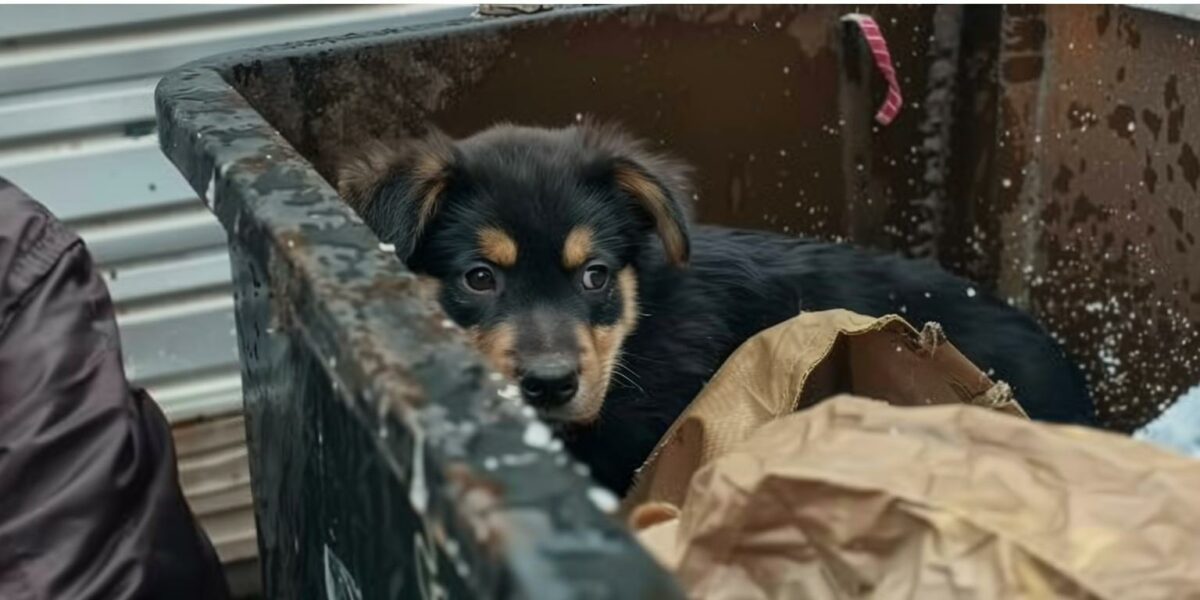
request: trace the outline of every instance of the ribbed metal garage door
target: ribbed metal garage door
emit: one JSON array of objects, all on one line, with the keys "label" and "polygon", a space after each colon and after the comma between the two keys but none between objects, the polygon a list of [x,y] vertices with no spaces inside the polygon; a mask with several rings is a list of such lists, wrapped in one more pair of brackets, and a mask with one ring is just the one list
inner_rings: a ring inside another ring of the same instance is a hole
[{"label": "ribbed metal garage door", "polygon": [[118,308],[128,373],[133,380],[148,387],[173,420],[218,413],[241,405],[224,232],[156,147],[152,92],[161,73],[182,63],[219,52],[277,42],[385,28],[468,14],[468,7],[372,6],[341,7],[167,6],[0,6],[0,174],[27,190],[82,234],[105,273]]},{"label": "ribbed metal garage door", "polygon": [[157,148],[154,126],[153,88],[162,73],[185,62],[226,51],[286,41],[389,28],[469,15],[471,7],[387,6],[300,6],[194,5],[48,6],[0,6],[0,174],[27,191],[81,233],[101,268],[116,303],[128,375],[135,383],[147,387],[176,426],[181,477],[190,501],[227,563],[252,558],[256,553],[240,410],[241,396],[228,261],[223,230]]}]

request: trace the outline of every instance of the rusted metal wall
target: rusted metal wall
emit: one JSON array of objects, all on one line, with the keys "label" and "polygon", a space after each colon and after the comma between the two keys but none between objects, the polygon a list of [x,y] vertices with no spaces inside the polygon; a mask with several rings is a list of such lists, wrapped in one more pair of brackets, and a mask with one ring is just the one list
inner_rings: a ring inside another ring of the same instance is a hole
[{"label": "rusted metal wall", "polygon": [[1192,282],[1200,227],[1195,195],[1200,168],[1186,116],[1186,102],[1197,90],[1195,22],[1119,7],[859,7],[879,20],[891,46],[908,104],[895,124],[881,129],[869,120],[883,92],[837,23],[851,7],[681,7],[640,8],[536,20],[504,30],[423,40],[326,48],[237,71],[236,83],[249,100],[331,180],[339,155],[368,137],[401,137],[432,123],[459,136],[500,120],[558,126],[586,114],[616,119],[698,166],[699,216],[704,221],[851,240],[937,259],[1036,313],[1086,368],[1104,423],[1128,431],[1158,413],[1162,405],[1199,377],[1195,325],[1200,319],[1200,280]]},{"label": "rusted metal wall", "polygon": [[997,89],[971,108],[958,144],[975,163],[961,166],[977,176],[963,187],[974,208],[967,272],[996,284],[1002,293],[1034,311],[1083,362],[1104,423],[1128,431],[1153,417],[1185,388],[1200,381],[1200,248],[1195,241],[1200,232],[1200,158],[1200,119],[1187,119],[1187,104],[1200,94],[1200,23],[1129,8],[1084,6],[1009,7],[1004,10],[997,63]]},{"label": "rusted metal wall", "polygon": [[[1123,7],[917,7],[661,6],[562,14],[505,27],[418,40],[365,38],[361,43],[316,44],[289,52],[286,59],[248,63],[234,70],[236,87],[330,180],[343,151],[367,138],[406,136],[431,123],[460,136],[500,120],[547,125],[566,124],[585,114],[616,119],[696,165],[701,220],[854,241],[934,258],[1033,311],[1086,367],[1104,423],[1126,431],[1144,422],[1200,375],[1195,347],[1200,298],[1195,237],[1200,231],[1196,192],[1200,168],[1186,116],[1186,101],[1197,94],[1195,22]],[[883,91],[849,45],[837,18],[853,9],[875,15],[888,38],[908,103],[895,124],[881,129],[869,120]]]},{"label": "rusted metal wall", "polygon": [[[702,220],[838,237],[847,233],[846,185],[873,195],[861,201],[876,207],[891,206],[914,193],[916,182],[907,177],[918,161],[912,149],[920,121],[910,117],[880,131],[869,122],[878,100],[866,99],[862,114],[842,115],[839,101],[841,17],[850,7],[675,6],[645,7],[531,21],[504,31],[365,46],[351,50],[331,47],[326,52],[244,70],[235,83],[248,99],[331,180],[341,151],[371,137],[403,136],[431,122],[455,135],[465,135],[500,120],[543,125],[567,125],[584,114],[614,119],[696,165]],[[924,89],[932,7],[866,7],[887,31],[905,89]],[[866,131],[866,141],[843,156],[843,131],[856,127]]]}]

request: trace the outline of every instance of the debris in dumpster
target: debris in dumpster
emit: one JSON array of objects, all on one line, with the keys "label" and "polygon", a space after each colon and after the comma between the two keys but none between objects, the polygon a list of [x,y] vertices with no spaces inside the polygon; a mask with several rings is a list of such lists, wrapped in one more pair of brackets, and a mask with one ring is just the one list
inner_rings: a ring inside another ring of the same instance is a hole
[{"label": "debris in dumpster", "polygon": [[1006,384],[992,381],[958,352],[935,323],[917,331],[896,315],[874,319],[843,310],[803,314],[754,337],[737,350],[659,444],[621,507],[632,529],[661,564],[674,571],[690,596],[698,598],[950,597],[999,598],[1025,597],[1160,598],[1200,588],[1200,522],[1194,518],[1200,499],[1200,464],[1125,437],[1084,428],[1047,426],[1029,421]]},{"label": "debris in dumpster", "polygon": [[1116,599],[1196,597],[1200,585],[1200,463],[1120,435],[1082,427],[1049,425],[960,404],[907,409],[844,394],[772,421],[697,470],[677,519],[660,504],[638,537],[664,565],[673,570],[690,597],[697,598],[1083,598]]},{"label": "debris in dumpster", "polygon": [[805,313],[754,336],[733,353],[701,393],[662,438],[640,471],[624,503],[626,510],[650,500],[682,505],[692,473],[700,466],[721,455],[762,425],[834,394],[847,393],[884,400],[897,405],[918,405],[966,403],[981,405],[1024,418],[1025,414],[1006,384],[994,383],[946,340],[938,324],[928,324],[919,332],[897,315],[873,318],[842,310]]}]

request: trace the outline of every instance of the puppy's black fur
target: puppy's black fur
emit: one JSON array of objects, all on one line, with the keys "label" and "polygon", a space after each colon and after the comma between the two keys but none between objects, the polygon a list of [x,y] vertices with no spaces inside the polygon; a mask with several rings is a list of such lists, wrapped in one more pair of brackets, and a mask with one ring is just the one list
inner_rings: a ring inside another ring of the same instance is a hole
[{"label": "puppy's black fur", "polygon": [[[557,130],[499,126],[457,142],[436,134],[419,142],[373,148],[343,169],[339,183],[345,197],[413,269],[441,281],[441,301],[450,316],[468,329],[495,366],[521,381],[528,399],[550,420],[558,421],[569,447],[605,486],[621,493],[659,438],[734,349],[753,334],[805,311],[843,308],[867,315],[901,314],[914,324],[937,321],[957,348],[982,369],[1011,384],[1020,402],[1035,420],[1091,424],[1093,411],[1084,380],[1059,346],[1029,317],[933,264],[865,251],[849,246],[759,232],[691,225],[686,215],[690,196],[685,169],[614,128],[587,123]],[[545,388],[563,391],[558,401],[548,403]]]}]

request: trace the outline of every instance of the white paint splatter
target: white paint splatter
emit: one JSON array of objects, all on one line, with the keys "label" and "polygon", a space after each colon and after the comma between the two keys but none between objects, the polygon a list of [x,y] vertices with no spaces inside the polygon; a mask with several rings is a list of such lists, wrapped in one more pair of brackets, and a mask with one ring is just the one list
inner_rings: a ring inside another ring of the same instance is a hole
[{"label": "white paint splatter", "polygon": [[588,489],[588,496],[592,503],[602,511],[610,514],[615,513],[619,506],[619,501],[615,495],[603,488],[593,486]]},{"label": "white paint splatter", "polygon": [[413,451],[410,488],[409,493],[411,506],[419,515],[424,515],[428,507],[429,495],[425,475],[423,430],[418,424],[410,420],[410,428],[413,434]]},{"label": "white paint splatter", "polygon": [[215,211],[215,198],[216,176],[216,172],[214,171],[202,195],[205,204],[210,211]]},{"label": "white paint splatter", "polygon": [[512,384],[509,384],[498,391],[498,395],[508,400],[520,400],[520,392],[516,385]]},{"label": "white paint splatter", "polygon": [[523,440],[526,445],[537,448],[547,448],[553,439],[552,431],[546,425],[539,421],[535,421],[530,423],[526,428],[523,435]]}]

